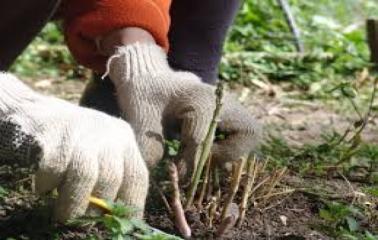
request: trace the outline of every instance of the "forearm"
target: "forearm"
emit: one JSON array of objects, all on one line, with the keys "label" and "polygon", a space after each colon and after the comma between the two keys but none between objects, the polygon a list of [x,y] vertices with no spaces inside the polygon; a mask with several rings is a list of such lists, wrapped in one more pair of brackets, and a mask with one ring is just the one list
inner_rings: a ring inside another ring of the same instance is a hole
[{"label": "forearm", "polygon": [[154,37],[147,31],[141,28],[135,27],[128,27],[126,28],[118,29],[97,38],[96,40],[97,48],[101,54],[106,55],[104,56],[109,56],[113,55],[117,47],[128,45],[138,42],[143,43],[156,43]]},{"label": "forearm", "polygon": [[[152,40],[165,49],[168,50],[168,40],[167,36],[170,22],[169,11],[171,0],[104,0],[100,1],[88,0],[65,0],[63,8],[64,25],[66,41],[72,53],[78,62],[99,72],[104,72],[107,56],[98,52],[96,41],[99,37],[106,38],[104,45],[105,51],[113,49],[113,45],[123,44],[131,41],[135,41],[140,38]],[[135,33],[135,27],[142,30]],[[126,40],[131,36],[131,40]]]}]

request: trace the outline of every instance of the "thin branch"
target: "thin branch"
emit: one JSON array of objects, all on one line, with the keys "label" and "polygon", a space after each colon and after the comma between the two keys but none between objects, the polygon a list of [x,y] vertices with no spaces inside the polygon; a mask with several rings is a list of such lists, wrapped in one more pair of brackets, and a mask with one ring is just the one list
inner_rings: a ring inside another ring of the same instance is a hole
[{"label": "thin branch", "polygon": [[213,223],[215,215],[216,215],[216,211],[218,207],[219,198],[218,198],[214,196],[214,198],[213,196],[210,202],[209,211],[208,224],[211,229],[213,227]]},{"label": "thin branch", "polygon": [[162,191],[157,183],[153,180],[151,180],[152,186],[156,189],[162,200],[166,208],[170,215],[174,214],[173,213],[173,212],[166,197]]},{"label": "thin branch", "polygon": [[297,25],[294,17],[291,10],[289,3],[285,0],[277,0],[278,3],[284,14],[285,18],[292,33],[294,37],[294,40],[296,48],[298,52],[303,53],[304,51],[304,47],[303,43],[301,39],[301,34],[300,30]]},{"label": "thin branch", "polygon": [[283,177],[287,169],[286,167],[280,171],[275,173],[271,179],[269,187],[267,192],[264,197],[263,204],[264,206],[266,203],[266,202],[272,194],[272,192],[273,190]]},{"label": "thin branch", "polygon": [[250,154],[247,161],[247,184],[244,189],[240,206],[240,217],[239,217],[237,226],[240,227],[244,221],[245,215],[247,209],[248,201],[256,176],[257,171],[256,170],[257,168],[256,163],[256,159],[255,155]]},{"label": "thin branch", "polygon": [[241,160],[236,163],[234,163],[235,165],[232,177],[231,189],[224,206],[221,217],[222,221],[225,219],[228,212],[229,207],[231,206],[234,198],[239,188],[242,172],[243,171],[246,160],[246,158],[242,157]]}]

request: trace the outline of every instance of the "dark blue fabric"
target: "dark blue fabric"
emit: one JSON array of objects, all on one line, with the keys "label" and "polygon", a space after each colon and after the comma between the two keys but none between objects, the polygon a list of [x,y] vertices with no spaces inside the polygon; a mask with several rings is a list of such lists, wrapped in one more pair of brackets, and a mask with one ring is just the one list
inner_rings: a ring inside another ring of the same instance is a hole
[{"label": "dark blue fabric", "polygon": [[46,23],[52,16],[56,10],[61,0],[0,0],[0,30],[1,34],[0,43],[0,70],[6,71],[14,61],[40,31]]},{"label": "dark blue fabric", "polygon": [[211,84],[215,83],[218,77],[218,65],[219,65],[226,34],[240,6],[240,0],[173,0],[171,8],[171,28],[169,34],[170,47],[169,56],[169,61],[172,67],[178,70],[185,70],[195,73],[201,77],[203,81]]}]

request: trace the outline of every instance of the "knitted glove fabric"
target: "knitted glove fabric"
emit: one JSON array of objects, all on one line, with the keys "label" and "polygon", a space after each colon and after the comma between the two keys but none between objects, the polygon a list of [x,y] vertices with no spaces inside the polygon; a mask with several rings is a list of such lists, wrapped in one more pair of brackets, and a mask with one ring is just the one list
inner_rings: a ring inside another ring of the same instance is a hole
[{"label": "knitted glove fabric", "polygon": [[36,192],[45,193],[55,188],[58,188],[58,197],[55,206],[54,212],[56,220],[63,222],[69,219],[85,214],[91,195],[101,198],[113,200],[118,199],[129,205],[139,209],[137,216],[142,218],[148,187],[148,171],[137,145],[133,131],[125,121],[115,118],[94,110],[83,108],[55,98],[40,95],[29,88],[11,74],[0,73],[0,159],[17,163],[38,163],[38,169],[36,173]]},{"label": "knitted glove fabric", "polygon": [[[163,128],[169,128],[173,122],[177,122],[181,128],[181,150],[180,159],[184,159],[189,173],[193,170],[196,151],[207,132],[215,107],[215,87],[200,82],[199,78],[193,74],[186,72],[175,72],[169,66],[164,52],[158,45],[137,43],[132,45],[118,48],[117,53],[108,60],[109,75],[115,86],[120,107],[126,119],[134,129],[143,156],[149,167],[153,166],[162,158],[164,141]],[[259,126],[250,112],[226,94],[220,117],[218,127],[220,131],[225,133],[226,138],[215,142],[212,151],[214,160],[222,162],[235,160],[255,149],[259,139]]]}]

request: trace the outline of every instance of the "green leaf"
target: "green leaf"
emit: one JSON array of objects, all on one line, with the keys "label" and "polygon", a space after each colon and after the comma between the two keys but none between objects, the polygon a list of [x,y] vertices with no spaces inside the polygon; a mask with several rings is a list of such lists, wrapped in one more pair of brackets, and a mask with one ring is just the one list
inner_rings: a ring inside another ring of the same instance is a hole
[{"label": "green leaf", "polygon": [[175,139],[171,140],[166,140],[165,143],[166,147],[168,151],[168,155],[172,157],[177,156],[178,153],[180,148],[180,143],[181,145],[180,141],[179,141]]},{"label": "green leaf", "polygon": [[371,234],[369,231],[365,231],[365,235],[364,240],[378,240],[378,236],[376,235]]},{"label": "green leaf", "polygon": [[354,232],[355,232],[359,229],[359,225],[357,221],[356,222],[355,218],[349,216],[347,217],[346,218],[346,219],[349,231]]},{"label": "green leaf", "polygon": [[324,209],[321,209],[319,212],[319,216],[325,220],[328,221],[334,221],[334,219],[330,212]]},{"label": "green leaf", "polygon": [[8,190],[7,190],[4,188],[0,186],[0,198],[4,198],[5,197],[9,194]]},{"label": "green leaf", "polygon": [[107,202],[111,208],[111,212],[113,216],[114,215],[120,217],[128,217],[130,216],[137,211],[138,211],[137,209],[124,205],[124,203],[120,202],[115,202],[115,203],[111,201],[107,201]]},{"label": "green leaf", "polygon": [[376,187],[372,187],[365,190],[371,195],[375,197],[378,197],[378,188]]},{"label": "green leaf", "polygon": [[113,235],[111,239],[114,240],[122,240],[125,238],[121,235],[123,234],[117,234]]},{"label": "green leaf", "polygon": [[349,240],[359,240],[359,238],[350,233],[344,233],[342,234],[341,235],[342,239]]},{"label": "green leaf", "polygon": [[130,220],[134,227],[146,234],[147,233],[151,233],[152,231],[151,227],[142,220],[138,219],[132,219]]},{"label": "green leaf", "polygon": [[134,227],[134,226],[130,221],[130,220],[122,218],[116,217],[118,216],[113,216],[113,218],[118,225],[117,229],[118,229],[119,232],[123,234],[127,234],[133,231]]}]

